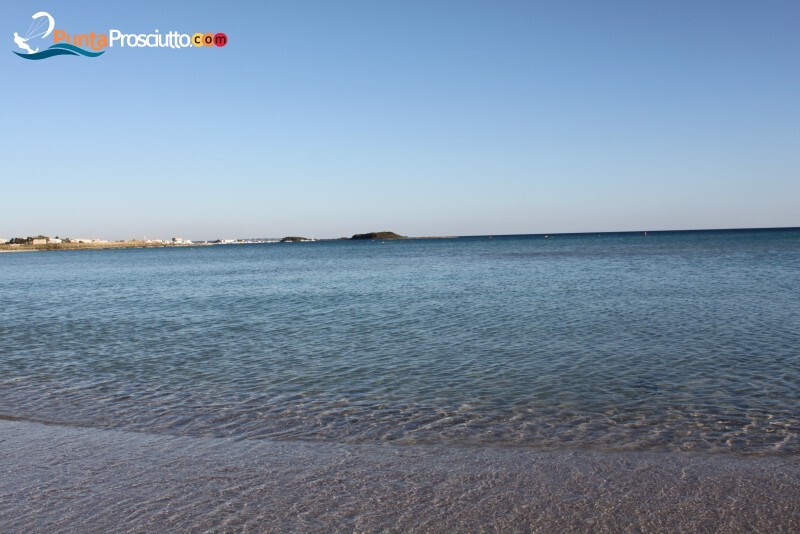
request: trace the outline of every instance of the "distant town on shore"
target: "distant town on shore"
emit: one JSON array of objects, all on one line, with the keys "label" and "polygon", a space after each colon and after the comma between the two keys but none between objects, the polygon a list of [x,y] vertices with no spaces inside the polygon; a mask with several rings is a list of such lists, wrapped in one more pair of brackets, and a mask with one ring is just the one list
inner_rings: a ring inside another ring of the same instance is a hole
[{"label": "distant town on shore", "polygon": [[112,241],[95,238],[85,238],[51,237],[42,235],[23,237],[17,237],[9,239],[0,238],[0,251],[27,250],[54,250],[116,248],[138,248],[184,246],[199,246],[266,243],[284,243],[351,240],[384,240],[409,239],[393,232],[383,231],[360,234],[356,234],[349,238],[345,237],[334,239],[317,239],[298,236],[291,236],[280,238],[254,238],[240,239],[192,240],[176,237],[169,239],[136,239]]}]

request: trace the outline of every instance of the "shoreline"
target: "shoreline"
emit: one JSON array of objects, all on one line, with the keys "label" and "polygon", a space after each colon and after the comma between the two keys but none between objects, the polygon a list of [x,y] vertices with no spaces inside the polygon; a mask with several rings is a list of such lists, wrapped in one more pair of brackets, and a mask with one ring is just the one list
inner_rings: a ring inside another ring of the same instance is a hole
[{"label": "shoreline", "polygon": [[0,421],[0,440],[8,468],[0,480],[0,522],[12,531],[93,530],[117,529],[143,531],[157,528],[190,531],[218,528],[231,530],[374,531],[474,531],[484,529],[507,531],[608,531],[703,530],[796,531],[800,526],[800,463],[773,459],[749,459],[677,453],[610,453],[586,451],[537,452],[530,450],[486,448],[450,448],[435,446],[355,445],[264,440],[236,441],[223,438],[192,438],[45,425],[7,420]]},{"label": "shoreline", "polygon": [[93,250],[126,249],[163,248],[172,248],[203,247],[217,245],[216,243],[177,244],[159,243],[150,243],[135,241],[129,241],[127,242],[93,243],[68,243],[37,245],[0,245],[0,253],[9,252],[26,252],[49,251],[78,250]]}]

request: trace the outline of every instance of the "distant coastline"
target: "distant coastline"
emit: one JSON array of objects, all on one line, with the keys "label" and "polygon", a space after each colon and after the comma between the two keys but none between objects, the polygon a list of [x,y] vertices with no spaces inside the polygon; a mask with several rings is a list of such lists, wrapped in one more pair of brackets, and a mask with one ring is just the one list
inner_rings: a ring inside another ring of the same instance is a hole
[{"label": "distant coastline", "polygon": [[13,243],[0,241],[0,253],[9,252],[22,252],[68,250],[93,250],[116,249],[203,247],[217,245],[229,245],[307,242],[341,242],[364,241],[452,239],[466,239],[487,238],[504,239],[524,237],[563,238],[590,236],[606,237],[639,236],[652,236],[682,233],[730,233],[753,232],[798,231],[800,227],[761,227],[759,228],[737,228],[661,230],[580,232],[517,234],[503,234],[431,236],[404,236],[391,232],[371,232],[363,234],[356,234],[350,237],[316,239],[294,236],[278,238],[244,239],[229,239],[209,241],[192,241],[175,238],[169,241],[162,240],[86,241],[81,240],[68,242],[57,239],[47,243]]},{"label": "distant coastline", "polygon": [[58,243],[36,244],[0,244],[0,252],[19,252],[42,251],[65,250],[90,250],[113,249],[144,248],[185,247],[190,246],[206,246],[209,244],[203,243],[182,244],[160,243],[150,243],[143,241],[120,241],[122,242],[84,243]]},{"label": "distant coastline", "polygon": [[285,243],[325,241],[358,240],[387,240],[414,239],[387,231],[356,234],[350,238],[328,239],[316,240],[316,239],[297,236],[290,236],[279,239],[230,239],[210,241],[192,241],[174,237],[171,241],[157,240],[131,240],[110,242],[102,240],[65,240],[43,236],[23,238],[15,238],[8,242],[0,243],[0,252],[52,251],[57,250],[92,250],[142,248],[189,247],[236,244]]}]

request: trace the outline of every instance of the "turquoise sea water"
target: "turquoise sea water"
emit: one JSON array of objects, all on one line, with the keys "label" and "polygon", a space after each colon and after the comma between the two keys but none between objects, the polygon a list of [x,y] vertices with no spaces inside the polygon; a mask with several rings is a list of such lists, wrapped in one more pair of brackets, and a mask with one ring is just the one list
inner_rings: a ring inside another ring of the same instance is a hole
[{"label": "turquoise sea water", "polygon": [[536,449],[681,450],[788,456],[800,451],[800,230],[602,234],[598,235],[486,237],[378,242],[323,242],[129,250],[77,251],[0,254],[0,418],[170,435],[364,443],[512,446]]}]

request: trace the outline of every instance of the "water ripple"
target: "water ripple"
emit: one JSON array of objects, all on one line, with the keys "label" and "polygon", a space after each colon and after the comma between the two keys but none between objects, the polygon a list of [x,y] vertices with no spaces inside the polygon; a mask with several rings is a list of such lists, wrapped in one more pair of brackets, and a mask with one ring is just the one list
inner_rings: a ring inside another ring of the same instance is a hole
[{"label": "water ripple", "polygon": [[612,450],[695,450],[778,455],[800,453],[800,299],[800,231],[727,234],[676,234],[650,237],[470,239],[369,243],[319,243],[304,247],[256,246],[6,255],[0,256],[0,417],[181,435],[338,441],[342,442],[463,443],[552,448],[568,446]]}]

